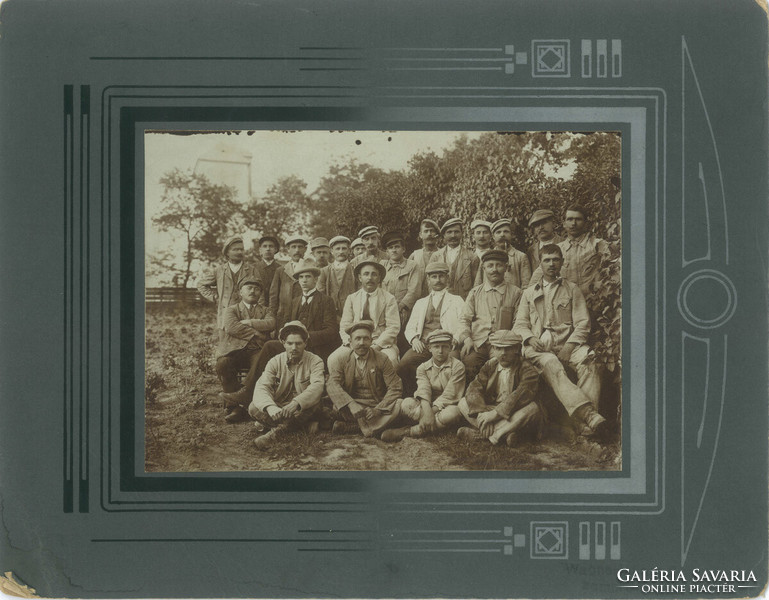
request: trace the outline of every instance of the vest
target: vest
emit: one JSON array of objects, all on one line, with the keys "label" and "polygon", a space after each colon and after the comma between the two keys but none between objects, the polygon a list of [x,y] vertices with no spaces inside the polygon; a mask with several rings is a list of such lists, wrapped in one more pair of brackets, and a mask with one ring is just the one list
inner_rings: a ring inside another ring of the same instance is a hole
[{"label": "vest", "polygon": [[355,371],[352,389],[351,396],[356,399],[371,400],[375,398],[373,392],[369,387],[365,372],[359,368],[359,364],[356,358],[355,361]]},{"label": "vest", "polygon": [[428,296],[428,305],[421,337],[424,341],[430,333],[441,328],[440,317],[443,301],[445,298],[445,292],[436,308],[433,307],[432,299]]}]

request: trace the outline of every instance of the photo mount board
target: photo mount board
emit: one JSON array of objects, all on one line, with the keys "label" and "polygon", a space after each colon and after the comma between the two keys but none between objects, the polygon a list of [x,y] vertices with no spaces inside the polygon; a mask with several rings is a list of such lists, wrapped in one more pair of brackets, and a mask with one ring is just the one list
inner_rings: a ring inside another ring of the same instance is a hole
[{"label": "photo mount board", "polygon": [[[755,2],[589,2],[375,3],[9,2],[2,4],[0,50],[2,112],[2,304],[2,517],[0,567],[44,597],[598,597],[681,596],[679,590],[650,590],[653,568],[685,576],[684,596],[729,597],[757,595],[766,583],[767,515],[767,201],[766,12]],[[620,131],[622,135],[623,316],[622,471],[615,472],[368,472],[143,473],[143,131],[150,129],[196,130],[303,129],[331,130]],[[731,591],[690,589],[702,569],[740,571]],[[648,574],[649,581],[626,580],[623,570]]]}]

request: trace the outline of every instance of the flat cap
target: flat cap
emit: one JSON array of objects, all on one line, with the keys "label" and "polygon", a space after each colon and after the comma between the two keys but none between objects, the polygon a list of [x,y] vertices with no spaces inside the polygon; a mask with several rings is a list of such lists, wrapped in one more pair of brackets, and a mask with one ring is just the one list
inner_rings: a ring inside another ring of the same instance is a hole
[{"label": "flat cap", "polygon": [[554,218],[554,214],[553,211],[546,209],[539,209],[533,213],[527,225],[531,226],[538,222]]},{"label": "flat cap", "polygon": [[243,286],[247,284],[257,285],[261,289],[263,289],[263,283],[257,276],[250,274],[241,279],[238,283],[238,287],[239,289]]},{"label": "flat cap", "polygon": [[393,243],[400,242],[405,244],[405,237],[402,231],[391,231],[386,233],[382,237],[382,242],[381,244],[383,248],[386,248]]},{"label": "flat cap", "polygon": [[509,263],[509,257],[508,253],[502,250],[496,249],[491,249],[484,252],[481,258],[481,261],[484,262],[492,260],[497,260],[505,263]]},{"label": "flat cap", "polygon": [[463,226],[463,220],[455,216],[455,218],[451,218],[444,222],[440,229],[441,234],[448,228],[457,225]]},{"label": "flat cap", "polygon": [[319,277],[321,272],[320,268],[317,267],[316,262],[311,258],[301,260],[294,266],[293,273],[293,278],[298,279],[299,275],[303,273],[309,272],[313,273],[315,277]]},{"label": "flat cap", "polygon": [[489,335],[489,342],[492,346],[499,347],[507,347],[517,345],[522,345],[522,337],[511,330],[498,330]]},{"label": "flat cap", "polygon": [[233,235],[228,238],[223,245],[222,254],[226,259],[227,255],[227,252],[230,246],[235,242],[239,242],[243,243],[243,238],[239,235]]},{"label": "flat cap", "polygon": [[271,241],[274,242],[277,248],[280,248],[281,244],[279,239],[277,237],[270,235],[266,235],[261,237],[258,241],[258,245],[261,246],[263,242],[267,241]]},{"label": "flat cap", "polygon": [[432,343],[443,343],[441,342],[453,343],[453,337],[451,333],[441,329],[432,331],[427,337],[426,342],[428,345]]},{"label": "flat cap", "polygon": [[438,261],[434,261],[436,262],[431,262],[426,266],[425,271],[426,274],[437,273],[449,273],[450,269],[447,263]]},{"label": "flat cap", "polygon": [[370,320],[361,320],[354,322],[346,328],[345,333],[351,335],[355,330],[360,329],[367,329],[371,333],[373,333],[375,326],[374,322]]},{"label": "flat cap", "polygon": [[[351,244],[350,239],[345,236],[339,235],[334,237],[330,240],[329,245],[331,247],[338,243],[344,243]],[[358,241],[360,240],[355,240]]]},{"label": "flat cap", "polygon": [[376,267],[380,275],[380,279],[384,279],[387,273],[385,266],[379,262],[374,260],[363,260],[357,264],[354,268],[354,273],[356,278],[359,276],[360,272],[364,266],[372,265]]},{"label": "flat cap", "polygon": [[503,219],[499,219],[492,224],[491,228],[492,232],[502,226],[512,226],[512,222],[510,219],[506,218],[501,218]]},{"label": "flat cap", "polygon": [[288,246],[294,243],[299,243],[303,244],[308,247],[309,243],[307,239],[298,235],[294,235],[296,236],[291,236],[286,239],[285,245]]},{"label": "flat cap", "polygon": [[309,338],[309,333],[305,325],[300,321],[297,320],[286,323],[279,331],[278,336],[279,340],[285,340],[288,335],[292,333],[298,333],[302,336],[305,341]]},{"label": "flat cap", "polygon": [[421,220],[420,225],[427,223],[428,224],[432,225],[435,229],[437,231],[441,230],[438,224],[435,220],[428,218],[426,218]]},{"label": "flat cap", "polygon": [[350,245],[351,248],[355,248],[357,246],[362,246],[365,244],[364,243],[359,236],[358,238],[355,239]]},{"label": "flat cap", "polygon": [[317,237],[312,240],[310,244],[310,249],[313,250],[317,248],[326,247],[330,247],[329,241],[325,238],[321,237]]},{"label": "flat cap", "polygon": [[480,219],[476,219],[471,222],[471,224],[470,229],[473,230],[477,227],[482,226],[486,227],[491,230],[492,224],[492,223],[488,221]]},{"label": "flat cap", "polygon": [[372,225],[373,226],[367,226],[363,228],[358,232],[358,237],[362,238],[371,234],[375,233],[379,233],[379,231],[377,227]]}]

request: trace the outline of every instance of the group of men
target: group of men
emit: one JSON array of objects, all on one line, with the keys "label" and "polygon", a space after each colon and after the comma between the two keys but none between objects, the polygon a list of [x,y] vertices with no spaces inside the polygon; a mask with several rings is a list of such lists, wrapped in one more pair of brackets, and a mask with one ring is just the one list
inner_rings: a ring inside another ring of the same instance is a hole
[{"label": "group of men", "polygon": [[[469,224],[474,248],[463,246],[464,222],[452,217],[439,226],[432,218],[421,221],[419,237],[423,246],[406,259],[406,239],[400,231],[380,234],[376,226],[365,226],[354,241],[344,236],[307,240],[297,235],[286,240],[283,249],[289,260],[283,264],[275,258],[282,245],[275,236],[263,236],[258,242],[260,258],[255,265],[244,262],[243,239],[233,236],[223,244],[225,263],[200,275],[197,287],[203,297],[216,303],[219,338],[216,369],[221,382],[227,423],[253,419],[260,434],[254,441],[258,448],[268,447],[281,430],[330,428],[334,434],[358,433],[392,442],[454,427],[463,439],[486,439],[495,444],[517,445],[522,437],[541,432],[540,386],[543,380],[563,406],[578,434],[602,439],[607,423],[597,410],[601,381],[587,341],[592,322],[584,298],[597,282],[601,264],[609,254],[607,243],[591,234],[587,212],[582,206],[569,206],[562,218],[566,239],[555,234],[555,213],[546,209],[537,210],[528,222],[536,241],[524,252],[512,247],[512,223],[508,218],[490,222],[478,219]],[[240,383],[238,373],[248,372]]]}]

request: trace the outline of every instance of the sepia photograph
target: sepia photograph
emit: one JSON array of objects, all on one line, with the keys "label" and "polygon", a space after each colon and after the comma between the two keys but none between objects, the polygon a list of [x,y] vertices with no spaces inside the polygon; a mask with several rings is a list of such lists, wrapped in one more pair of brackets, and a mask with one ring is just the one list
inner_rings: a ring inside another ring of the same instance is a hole
[{"label": "sepia photograph", "polygon": [[300,471],[614,471],[622,469],[622,407],[621,134],[613,131],[146,131],[144,135],[145,356],[145,472]]}]

